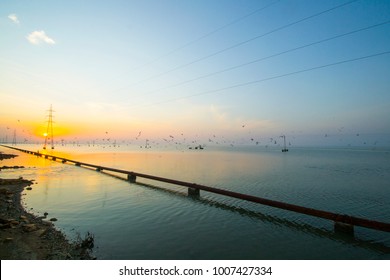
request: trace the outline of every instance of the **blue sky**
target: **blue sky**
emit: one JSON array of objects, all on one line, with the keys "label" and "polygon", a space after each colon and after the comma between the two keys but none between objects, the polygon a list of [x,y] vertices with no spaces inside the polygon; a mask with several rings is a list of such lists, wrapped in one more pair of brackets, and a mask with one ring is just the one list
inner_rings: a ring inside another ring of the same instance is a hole
[{"label": "blue sky", "polygon": [[252,137],[264,138],[285,134],[292,138],[335,136],[338,140],[341,133],[360,137],[360,143],[375,140],[370,134],[380,135],[382,144],[390,145],[390,1],[343,1],[339,0],[319,1],[302,0],[288,1],[115,1],[1,1],[0,6],[0,134],[2,138],[14,128],[27,135],[36,133],[36,126],[44,126],[46,111],[52,103],[55,111],[56,125],[65,128],[70,137],[101,137],[107,130],[114,137],[126,139],[138,134],[142,130],[145,137],[160,138],[174,133],[207,138],[214,134],[231,139],[240,139]]}]

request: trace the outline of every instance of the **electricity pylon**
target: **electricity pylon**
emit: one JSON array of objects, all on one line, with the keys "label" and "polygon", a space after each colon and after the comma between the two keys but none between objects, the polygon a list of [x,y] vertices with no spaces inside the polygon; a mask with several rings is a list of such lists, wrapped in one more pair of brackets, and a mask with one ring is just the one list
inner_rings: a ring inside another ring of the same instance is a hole
[{"label": "electricity pylon", "polygon": [[15,146],[17,142],[16,139],[16,130],[14,130],[13,137],[12,145]]},{"label": "electricity pylon", "polygon": [[50,105],[50,108],[48,112],[49,112],[48,116],[47,129],[45,135],[45,143],[43,149],[46,149],[47,144],[49,139],[51,145],[51,149],[54,149],[54,143],[53,126],[53,112],[52,105]]}]

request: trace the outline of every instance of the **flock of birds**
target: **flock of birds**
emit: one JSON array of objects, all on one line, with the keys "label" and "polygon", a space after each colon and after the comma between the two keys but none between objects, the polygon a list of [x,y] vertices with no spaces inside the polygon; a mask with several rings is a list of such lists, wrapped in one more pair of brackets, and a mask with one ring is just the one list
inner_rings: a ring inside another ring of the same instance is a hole
[{"label": "flock of birds", "polygon": [[[202,150],[209,146],[222,146],[233,147],[243,145],[248,145],[261,146],[266,148],[273,147],[283,147],[283,136],[263,137],[256,136],[247,128],[246,124],[242,124],[239,132],[235,135],[229,137],[221,136],[217,136],[216,134],[204,135],[186,136],[183,132],[167,134],[165,137],[155,138],[147,137],[147,133],[145,133],[141,130],[136,133],[133,137],[126,140],[117,140],[110,136],[110,132],[105,130],[103,137],[92,139],[94,140],[82,141],[75,137],[72,141],[61,139],[59,143],[57,138],[56,140],[56,145],[67,145],[80,146],[85,144],[90,147],[93,146],[99,146],[103,148],[109,147],[132,146],[139,147],[139,149],[152,149],[154,148],[183,150],[187,149],[194,150]],[[328,133],[324,133],[324,139],[329,138],[333,136],[337,136],[341,137],[345,131],[345,127],[337,128],[337,133],[332,134]],[[291,131],[290,141],[285,142],[287,146],[292,146],[291,139],[294,140],[297,133]],[[370,144],[376,146],[377,142],[373,143],[369,143],[363,140],[361,144],[365,145]],[[27,137],[24,137],[23,143],[31,143]],[[6,136],[2,142],[6,143],[10,138]],[[7,126],[6,128],[6,132],[11,130],[11,127]],[[360,133],[355,133],[355,137],[360,137]],[[21,133],[25,134],[24,129]],[[21,123],[19,119],[17,123]]]},{"label": "flock of birds", "polygon": [[[241,135],[242,136],[231,137],[237,140],[230,140],[224,136],[218,136],[214,134],[207,136],[202,136],[196,135],[193,137],[187,137],[183,132],[167,134],[165,137],[155,138],[149,138],[143,135],[143,131],[139,131],[132,139],[118,141],[109,136],[109,132],[105,131],[103,138],[96,138],[85,143],[90,147],[93,146],[101,146],[102,148],[111,147],[130,146],[132,145],[141,149],[148,149],[157,148],[183,150],[187,149],[192,150],[202,150],[209,146],[228,146],[233,147],[237,145],[254,145],[258,146],[263,144],[267,148],[270,146],[280,146],[279,137],[274,137],[259,139],[259,137],[250,136],[251,132],[247,133],[246,137]],[[71,144],[80,146],[79,142],[76,138]],[[67,145],[63,140],[62,145]],[[246,126],[242,124],[243,130]],[[291,147],[291,142],[288,143]]]},{"label": "flock of birds", "polygon": [[[216,146],[231,147],[246,145],[247,146],[258,146],[266,148],[283,148],[285,135],[279,135],[271,137],[265,137],[255,136],[249,128],[244,123],[241,126],[241,131],[236,134],[229,137],[221,136],[215,134],[205,135],[186,136],[183,132],[167,134],[165,137],[155,138],[148,138],[142,130],[137,132],[135,136],[126,140],[117,141],[109,136],[109,131],[105,131],[103,138],[97,138],[91,141],[85,142],[89,146],[100,146],[104,148],[109,147],[132,146],[138,147],[140,149],[156,149],[197,150],[202,150],[208,147]],[[344,127],[337,128],[337,132],[331,134],[327,133],[323,134],[324,139],[338,137],[338,141],[343,141],[343,136],[346,132]],[[303,134],[302,131],[296,132],[292,131],[290,138],[285,144],[291,148],[296,137],[293,135]],[[359,144],[376,146],[378,141],[371,143],[362,139],[363,141]],[[360,133],[351,134],[354,136],[360,138]],[[76,141],[72,142],[73,146],[79,143]],[[351,146],[351,144],[346,145]]]}]

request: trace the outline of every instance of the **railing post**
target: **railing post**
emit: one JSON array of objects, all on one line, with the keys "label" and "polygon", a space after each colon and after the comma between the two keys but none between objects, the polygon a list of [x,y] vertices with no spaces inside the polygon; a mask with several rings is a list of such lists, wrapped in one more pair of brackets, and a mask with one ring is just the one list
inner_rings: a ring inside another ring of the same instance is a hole
[{"label": "railing post", "polygon": [[188,196],[192,197],[196,197],[196,198],[200,197],[200,190],[196,188],[194,188],[188,187]]},{"label": "railing post", "polygon": [[135,183],[136,182],[136,178],[135,174],[131,173],[129,173],[127,177],[127,180],[132,183]]},{"label": "railing post", "polygon": [[335,222],[334,227],[334,231],[337,233],[341,233],[349,235],[353,237],[354,235],[354,227],[353,225],[339,222]]}]

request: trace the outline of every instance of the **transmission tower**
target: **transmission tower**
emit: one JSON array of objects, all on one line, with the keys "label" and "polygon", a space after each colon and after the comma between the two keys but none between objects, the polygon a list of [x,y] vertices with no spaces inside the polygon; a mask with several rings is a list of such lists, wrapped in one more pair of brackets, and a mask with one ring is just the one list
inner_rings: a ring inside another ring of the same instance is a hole
[{"label": "transmission tower", "polygon": [[54,143],[53,126],[53,112],[52,105],[50,105],[50,109],[48,110],[49,114],[48,113],[47,129],[45,135],[45,143],[43,149],[46,149],[46,147],[48,143],[48,141],[50,141],[51,147],[51,149],[54,149]]},{"label": "transmission tower", "polygon": [[16,130],[14,130],[13,137],[12,145],[15,146],[17,142],[16,139]]}]

